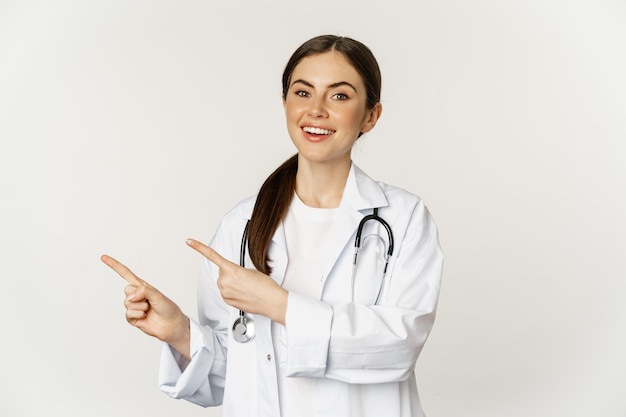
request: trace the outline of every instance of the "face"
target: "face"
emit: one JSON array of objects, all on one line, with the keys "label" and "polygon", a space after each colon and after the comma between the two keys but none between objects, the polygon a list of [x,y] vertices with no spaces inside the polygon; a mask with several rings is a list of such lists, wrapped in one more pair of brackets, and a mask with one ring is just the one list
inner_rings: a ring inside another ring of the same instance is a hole
[{"label": "face", "polygon": [[362,78],[341,52],[330,51],[326,53],[306,57],[294,68],[286,96],[283,101],[288,131],[301,157],[310,162],[323,163],[349,163],[352,148],[360,133],[365,133],[373,128],[381,112],[381,106],[379,102],[371,110],[366,107],[366,91]]}]

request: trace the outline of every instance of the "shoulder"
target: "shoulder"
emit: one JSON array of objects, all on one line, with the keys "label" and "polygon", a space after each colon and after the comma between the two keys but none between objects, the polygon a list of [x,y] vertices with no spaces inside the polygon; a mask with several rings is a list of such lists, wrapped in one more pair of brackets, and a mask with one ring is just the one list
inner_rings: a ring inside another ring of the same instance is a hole
[{"label": "shoulder", "polygon": [[364,190],[368,190],[367,194],[373,194],[380,193],[383,199],[376,198],[377,204],[370,206],[379,208],[380,216],[384,218],[400,233],[401,230],[411,230],[420,234],[424,230],[436,230],[436,226],[434,220],[425,204],[424,200],[419,196],[403,188],[380,181],[374,180],[355,166],[356,179],[360,189]]},{"label": "shoulder", "polygon": [[412,228],[423,229],[434,227],[434,223],[431,215],[422,198],[415,194],[402,188],[381,182],[377,182],[387,199],[388,204],[387,207],[381,207],[380,211],[381,215],[389,218],[391,222],[398,224],[401,228],[405,228],[412,229]]},{"label": "shoulder", "polygon": [[222,217],[219,228],[227,231],[234,228],[239,234],[241,232],[250,218],[256,201],[256,195],[250,196],[240,201]]},{"label": "shoulder", "polygon": [[385,195],[388,200],[390,206],[400,205],[409,206],[415,206],[423,204],[423,199],[419,196],[403,188],[385,183],[383,182],[377,181],[377,183]]},{"label": "shoulder", "polygon": [[251,216],[256,200],[257,196],[253,195],[245,198],[238,203],[231,209],[225,214],[222,221],[227,220],[231,220],[240,219],[249,220]]},{"label": "shoulder", "polygon": [[387,216],[402,227],[416,232],[429,234],[437,229],[434,219],[424,201],[421,197],[410,192],[402,188],[379,182],[380,186],[388,200],[388,206],[381,210],[381,215]]},{"label": "shoulder", "polygon": [[256,200],[256,196],[251,196],[242,200],[226,213],[220,221],[217,229],[210,245],[227,258],[234,262],[238,254],[239,247],[244,230],[252,212]]},{"label": "shoulder", "polygon": [[[386,183],[381,181],[375,180],[368,176],[365,172],[355,165],[354,168],[356,182],[359,189],[363,194],[372,195],[379,193],[386,199],[387,205],[390,209],[405,209],[423,204],[422,198],[415,194],[403,188]],[[386,206],[378,200],[376,206],[381,207]]]}]

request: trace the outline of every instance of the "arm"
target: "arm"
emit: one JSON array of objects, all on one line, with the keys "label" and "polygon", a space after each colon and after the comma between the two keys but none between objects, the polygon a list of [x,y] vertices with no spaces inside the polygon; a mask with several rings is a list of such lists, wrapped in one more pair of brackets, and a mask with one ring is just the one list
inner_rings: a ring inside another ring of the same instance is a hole
[{"label": "arm", "polygon": [[[228,345],[229,309],[220,295],[216,281],[218,274],[217,267],[203,258],[198,283],[198,321],[190,320],[190,338],[189,349],[187,358],[180,354],[175,347],[169,344],[163,344],[162,349],[159,377],[159,388],[172,398],[183,399],[202,406],[214,406],[222,403],[225,382],[227,349]],[[233,252],[223,225],[220,225],[211,243],[229,255]]]},{"label": "arm", "polygon": [[442,266],[442,254],[439,246],[436,227],[426,208],[420,203],[415,206],[410,218],[403,229],[397,257],[389,272],[389,279],[381,305],[373,306],[353,303],[331,304],[290,293],[286,317],[287,359],[287,376],[323,377],[356,383],[379,383],[406,379],[413,371],[415,363],[433,325],[439,290]]},{"label": "arm", "polygon": [[[278,322],[284,322],[287,299],[287,292],[279,286],[270,277],[255,270],[243,268],[230,260],[238,258],[240,235],[236,233],[229,233],[221,225],[210,247],[191,239],[187,241],[188,245],[204,256],[198,290],[198,305],[199,323],[191,321],[190,362],[167,345],[163,347],[159,387],[174,398],[183,398],[194,403],[205,406],[222,404],[226,373],[226,361],[229,337],[229,329],[232,323],[231,306],[246,312],[265,315]],[[243,220],[239,226],[229,223],[228,230],[243,230],[245,225]]]},{"label": "arm", "polygon": [[128,282],[125,291],[126,296],[125,303],[127,321],[147,334],[164,342],[159,381],[160,388],[174,398],[186,398],[193,402],[203,405],[208,405],[220,403],[223,384],[214,384],[210,374],[225,374],[225,366],[217,360],[219,349],[215,349],[213,330],[209,328],[202,328],[185,316],[177,305],[145,281],[136,276],[130,269],[107,255],[103,255],[102,261],[114,270]]}]

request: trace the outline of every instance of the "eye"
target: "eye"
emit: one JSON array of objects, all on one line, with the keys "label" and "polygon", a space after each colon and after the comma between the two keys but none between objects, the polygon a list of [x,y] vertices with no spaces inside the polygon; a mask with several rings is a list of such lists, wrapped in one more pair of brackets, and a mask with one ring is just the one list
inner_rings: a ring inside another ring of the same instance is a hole
[{"label": "eye", "polygon": [[335,100],[338,100],[343,101],[341,100],[346,100],[349,98],[346,94],[342,93],[336,93],[331,97]]},{"label": "eye", "polygon": [[305,98],[310,96],[310,94],[306,91],[302,90],[298,90],[293,93],[299,97]]}]

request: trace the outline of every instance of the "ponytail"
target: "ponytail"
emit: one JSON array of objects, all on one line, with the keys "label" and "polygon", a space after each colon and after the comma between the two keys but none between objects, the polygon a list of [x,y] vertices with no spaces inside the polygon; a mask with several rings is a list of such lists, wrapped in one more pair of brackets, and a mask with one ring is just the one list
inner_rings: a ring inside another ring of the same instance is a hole
[{"label": "ponytail", "polygon": [[253,263],[257,270],[269,275],[273,271],[269,264],[268,251],[273,235],[287,212],[295,191],[295,184],[298,165],[298,154],[295,154],[274,171],[265,181],[259,191],[249,224],[248,239],[249,254]]},{"label": "ponytail", "polygon": [[[250,257],[257,270],[266,274],[270,274],[268,252],[271,240],[280,223],[286,214],[295,192],[295,182],[298,165],[298,153],[286,161],[267,178],[259,191],[248,228],[248,246]],[[380,101],[381,85],[381,78],[379,66],[374,56],[367,46],[351,38],[332,35],[323,35],[312,38],[301,45],[293,54],[289,60],[283,72],[282,79],[282,96],[286,99],[290,84],[292,73],[301,60],[307,57],[331,51],[341,52],[363,79],[367,95],[367,108],[371,109]]]}]

